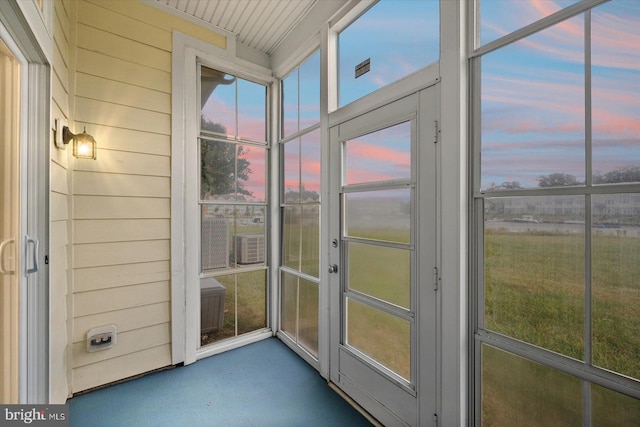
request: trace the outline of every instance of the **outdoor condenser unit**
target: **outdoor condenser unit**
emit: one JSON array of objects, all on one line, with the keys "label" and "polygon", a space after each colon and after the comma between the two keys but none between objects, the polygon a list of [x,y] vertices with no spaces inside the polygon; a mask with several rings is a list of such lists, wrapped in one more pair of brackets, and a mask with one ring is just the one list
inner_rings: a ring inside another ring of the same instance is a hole
[{"label": "outdoor condenser unit", "polygon": [[201,303],[201,333],[206,333],[219,330],[223,328],[224,316],[224,309],[226,293],[226,288],[215,279],[216,278],[206,278],[200,279]]},{"label": "outdoor condenser unit", "polygon": [[244,234],[235,236],[236,252],[237,253],[236,260],[238,264],[248,264],[264,262],[265,242],[263,234]]},{"label": "outdoor condenser unit", "polygon": [[225,268],[229,266],[229,243],[228,224],[226,219],[222,218],[208,218],[202,220],[201,237],[201,259],[203,271],[220,268]]}]

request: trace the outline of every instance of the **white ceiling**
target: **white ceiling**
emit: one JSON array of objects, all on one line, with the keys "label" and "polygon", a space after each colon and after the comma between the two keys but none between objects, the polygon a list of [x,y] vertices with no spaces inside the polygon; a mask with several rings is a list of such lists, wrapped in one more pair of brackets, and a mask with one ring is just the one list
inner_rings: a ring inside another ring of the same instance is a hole
[{"label": "white ceiling", "polygon": [[237,35],[238,42],[269,55],[273,53],[278,46],[319,0],[156,0],[157,2],[209,24]]}]

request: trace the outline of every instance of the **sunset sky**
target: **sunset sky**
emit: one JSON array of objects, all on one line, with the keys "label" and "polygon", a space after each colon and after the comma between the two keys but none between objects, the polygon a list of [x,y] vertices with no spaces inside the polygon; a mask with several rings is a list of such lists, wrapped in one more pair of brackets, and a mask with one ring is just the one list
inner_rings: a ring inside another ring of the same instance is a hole
[{"label": "sunset sky", "polygon": [[[640,164],[640,7],[640,1],[616,0],[592,9],[591,34],[591,129],[587,128],[587,96],[585,72],[585,20],[582,14],[482,57],[481,104],[482,186],[516,180],[526,187],[537,187],[539,176],[559,172],[573,174],[579,182],[586,179],[585,141],[591,130],[593,143],[593,173],[605,173],[624,166]],[[438,2],[431,0],[383,0],[341,33],[339,45],[340,104],[344,105],[438,60]],[[235,134],[237,125],[239,135],[258,140],[264,135],[264,91],[259,85],[239,79],[237,86],[239,104],[236,118],[235,85],[218,86],[202,111],[211,120],[224,124],[229,134]],[[485,0],[480,3],[480,25],[481,43],[488,43],[577,2],[573,0]],[[399,163],[408,167],[409,160],[404,132],[382,132],[368,137],[370,143],[352,142],[350,152],[349,176],[359,182],[388,179]],[[284,135],[290,135],[319,121],[319,57],[316,53],[285,79]],[[285,153],[285,187],[292,190],[301,180],[306,190],[319,191],[319,131],[304,138],[300,149],[287,142]],[[264,151],[252,149],[249,154],[254,174],[246,185],[259,199],[264,197]],[[371,71],[357,79],[353,76],[355,65],[371,58]]]}]

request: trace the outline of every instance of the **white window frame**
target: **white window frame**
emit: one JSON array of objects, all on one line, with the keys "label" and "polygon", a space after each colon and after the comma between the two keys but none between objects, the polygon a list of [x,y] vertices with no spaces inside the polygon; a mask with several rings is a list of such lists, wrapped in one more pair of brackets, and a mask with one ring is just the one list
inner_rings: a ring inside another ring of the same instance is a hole
[{"label": "white window frame", "polygon": [[[187,149],[189,141],[197,141],[199,134],[199,124],[197,68],[200,64],[225,72],[265,84],[270,92],[274,82],[271,70],[236,57],[236,47],[235,36],[226,34],[227,50],[223,49],[177,31],[173,31],[172,83],[172,134],[171,223],[171,264],[172,364],[189,364],[203,358],[272,336],[272,330],[251,334],[217,345],[199,349],[200,324],[199,287],[192,284],[199,283],[200,269],[200,247],[192,243],[200,240],[199,183],[198,167],[189,167],[198,164],[198,154],[196,149]],[[268,231],[268,240],[272,242],[279,228],[272,225],[278,224],[277,208],[274,217],[273,194],[277,194],[277,149],[272,145],[269,152],[268,201],[271,230]],[[272,284],[266,299],[270,302],[268,324],[273,327],[275,281],[273,268],[268,268],[268,282]],[[274,141],[274,114],[269,117],[270,140]],[[270,248],[266,251],[269,256],[268,267],[277,261],[271,256],[275,251]],[[271,100],[270,110],[274,106]]]}]

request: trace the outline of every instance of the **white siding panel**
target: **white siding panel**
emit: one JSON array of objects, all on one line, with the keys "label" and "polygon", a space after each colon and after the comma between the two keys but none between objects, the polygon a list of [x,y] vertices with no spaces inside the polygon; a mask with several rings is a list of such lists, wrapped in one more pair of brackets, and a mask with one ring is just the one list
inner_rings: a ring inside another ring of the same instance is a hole
[{"label": "white siding panel", "polygon": [[[170,134],[170,115],[116,104],[79,97],[76,97],[76,115],[75,120],[78,122],[93,123],[103,125],[144,131],[154,133],[168,135]],[[87,133],[91,133],[90,127]]]},{"label": "white siding panel", "polygon": [[77,219],[108,219],[161,218],[170,218],[170,199],[166,198],[147,198],[125,197],[78,196],[75,196],[74,201],[74,217]]},{"label": "white siding panel", "polygon": [[170,345],[163,345],[161,346],[152,348],[105,361],[84,366],[73,370],[73,391],[75,392],[84,390],[101,385],[106,384],[139,374],[148,371],[171,365],[171,350]]},{"label": "white siding panel", "polygon": [[75,194],[86,195],[121,196],[156,197],[170,197],[170,178],[164,177],[154,177],[131,175],[84,172],[79,171],[74,173],[74,188]]},{"label": "white siding panel", "polygon": [[67,174],[67,170],[58,164],[53,162],[50,167],[50,173],[51,177],[50,182],[50,187],[51,191],[62,194],[68,194]]},{"label": "white siding panel", "polygon": [[50,196],[51,196],[50,210],[50,221],[54,221],[65,220],[69,218],[68,213],[67,200],[67,196],[62,194],[52,192]]},{"label": "white siding panel", "polygon": [[74,294],[74,301],[75,317],[84,316],[141,306],[169,301],[170,294],[169,283],[164,281],[124,287],[79,293]]},{"label": "white siding panel", "polygon": [[119,333],[164,323],[170,321],[170,302],[164,302],[153,304],[109,312],[80,317],[73,320],[74,328],[73,343],[81,342],[86,339],[86,334],[90,329],[111,324],[115,325]]},{"label": "white siding panel", "polygon": [[98,143],[100,149],[108,149],[131,152],[169,156],[171,149],[171,145],[170,136],[127,129],[91,124],[92,134]]},{"label": "white siding panel", "polygon": [[115,12],[107,8],[87,2],[80,2],[78,9],[79,21],[88,26],[121,36],[133,41],[151,46],[167,51],[171,51],[172,40],[172,36],[171,32]]},{"label": "white siding panel", "polygon": [[76,268],[81,268],[135,263],[155,261],[161,261],[170,259],[169,240],[158,240],[156,241],[120,242],[116,243],[98,243],[79,245],[75,245],[74,258],[74,264]]},{"label": "white siding panel", "polygon": [[87,347],[86,340],[73,344],[73,362],[75,368],[110,359],[161,345],[170,343],[170,322],[161,324],[117,334],[116,344],[110,349],[94,352],[88,352]]},{"label": "white siding panel", "polygon": [[170,239],[170,221],[167,219],[142,219],[134,220],[116,219],[114,220],[74,220],[74,240],[76,244],[89,243],[118,242]]},{"label": "white siding panel", "polygon": [[75,161],[75,171],[108,172],[122,174],[140,175],[161,176],[170,177],[170,158],[166,156],[151,155],[142,153],[135,153],[101,149],[99,150],[100,161],[81,159]]},{"label": "white siding panel", "polygon": [[77,269],[74,271],[75,283],[75,292],[81,292],[147,283],[163,281],[168,281],[170,278],[170,266],[168,261],[153,262],[97,267]]},{"label": "white siding panel", "polygon": [[109,79],[160,91],[167,93],[171,93],[171,72],[158,70],[142,65],[111,57],[109,57],[93,51],[79,48],[77,51],[77,61],[78,59],[77,71]]},{"label": "white siding panel", "polygon": [[78,47],[90,50],[104,54],[108,56],[121,59],[155,69],[167,72],[171,72],[171,54],[164,50],[139,43],[111,33],[87,26],[80,22],[78,24]]},{"label": "white siding panel", "polygon": [[76,88],[76,95],[83,97],[128,106],[169,114],[171,113],[171,101],[170,94],[163,92],[112,80],[83,73],[77,73]]}]

